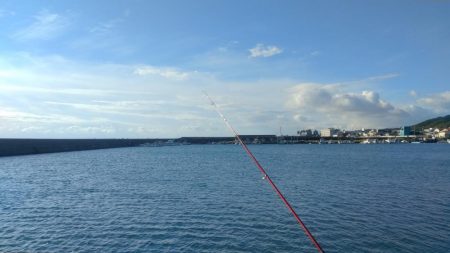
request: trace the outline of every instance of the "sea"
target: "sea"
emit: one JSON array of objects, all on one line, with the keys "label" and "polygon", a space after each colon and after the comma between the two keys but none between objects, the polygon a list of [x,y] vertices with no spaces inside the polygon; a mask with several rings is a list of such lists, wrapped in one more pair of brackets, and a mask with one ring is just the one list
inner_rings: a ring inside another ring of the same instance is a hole
[{"label": "sea", "polygon": [[[183,145],[185,146],[123,148],[9,157],[0,158],[0,252],[317,252],[293,217],[239,145]],[[450,252],[450,145],[446,144],[311,145],[249,145],[252,151],[326,252]]]}]

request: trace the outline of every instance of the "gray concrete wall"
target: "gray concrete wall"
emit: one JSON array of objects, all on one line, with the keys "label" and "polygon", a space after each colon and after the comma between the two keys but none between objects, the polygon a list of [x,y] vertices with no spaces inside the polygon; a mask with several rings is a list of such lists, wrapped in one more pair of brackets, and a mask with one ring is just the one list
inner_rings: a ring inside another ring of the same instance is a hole
[{"label": "gray concrete wall", "polygon": [[10,156],[47,153],[61,152],[85,150],[102,149],[108,148],[129,147],[138,146],[145,143],[151,143],[157,141],[165,141],[168,139],[0,139],[0,156]]}]

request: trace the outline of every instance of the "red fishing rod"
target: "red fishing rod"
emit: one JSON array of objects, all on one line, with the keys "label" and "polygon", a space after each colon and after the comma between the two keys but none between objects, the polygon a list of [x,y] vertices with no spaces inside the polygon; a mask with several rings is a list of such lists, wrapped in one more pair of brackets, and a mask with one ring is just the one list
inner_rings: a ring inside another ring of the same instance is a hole
[{"label": "red fishing rod", "polygon": [[205,95],[209,100],[216,111],[224,121],[226,125],[233,133],[240,144],[251,159],[263,175],[263,179],[267,180],[273,189],[277,194],[292,214],[300,225],[303,230],[313,244],[320,253],[324,253],[324,251],[318,242],[297,214],[294,209],[284,196],[259,162],[253,154],[249,149],[245,143],[240,137],[238,133],[232,126],[221,112],[216,104],[208,94],[204,92]]}]

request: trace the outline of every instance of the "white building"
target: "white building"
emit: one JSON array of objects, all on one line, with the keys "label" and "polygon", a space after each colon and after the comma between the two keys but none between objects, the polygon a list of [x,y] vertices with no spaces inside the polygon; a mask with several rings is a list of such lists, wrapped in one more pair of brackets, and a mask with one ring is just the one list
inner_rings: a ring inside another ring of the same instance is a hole
[{"label": "white building", "polygon": [[447,130],[449,129],[445,129],[441,131],[438,133],[438,138],[450,138],[450,131]]},{"label": "white building", "polygon": [[343,133],[338,129],[331,128],[328,128],[320,130],[320,136],[323,137],[338,137],[342,136]]},{"label": "white building", "polygon": [[323,137],[331,137],[332,135],[332,130],[334,129],[330,128],[326,128],[328,129],[324,129],[320,130],[320,136]]}]

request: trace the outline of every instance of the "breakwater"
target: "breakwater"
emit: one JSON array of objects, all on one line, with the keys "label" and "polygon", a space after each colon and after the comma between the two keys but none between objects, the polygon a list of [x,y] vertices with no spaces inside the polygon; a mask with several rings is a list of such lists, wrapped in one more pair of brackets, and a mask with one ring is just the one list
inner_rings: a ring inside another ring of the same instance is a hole
[{"label": "breakwater", "polygon": [[[0,138],[0,157],[5,156],[11,156],[37,154],[63,152],[100,149],[127,147],[134,147],[142,145],[147,145],[164,146],[168,141],[172,141],[172,144],[225,144],[234,143],[234,137],[182,137],[175,139],[162,138],[154,139],[32,139],[10,138]],[[267,138],[267,135],[242,135],[241,137],[245,139],[249,143],[258,138],[262,139]],[[276,143],[276,138],[273,134],[269,140],[263,143]]]},{"label": "breakwater", "polygon": [[10,156],[36,154],[50,153],[99,149],[126,147],[133,147],[148,143],[166,141],[169,139],[0,139],[0,156]]}]

